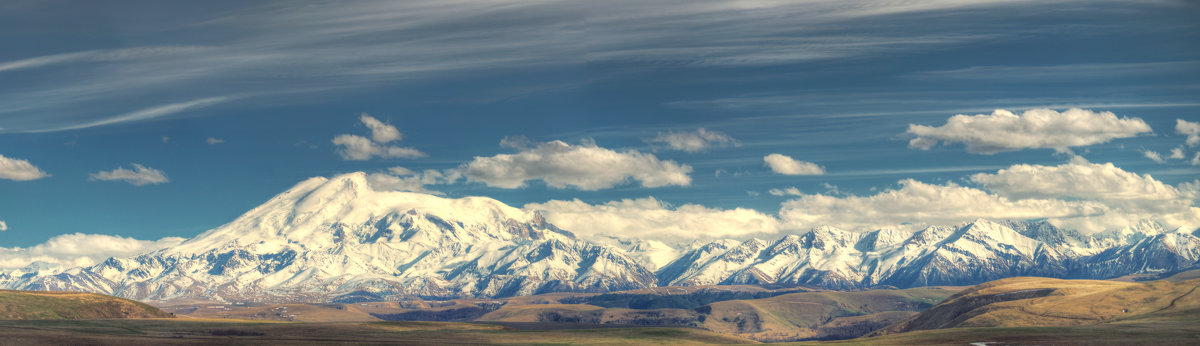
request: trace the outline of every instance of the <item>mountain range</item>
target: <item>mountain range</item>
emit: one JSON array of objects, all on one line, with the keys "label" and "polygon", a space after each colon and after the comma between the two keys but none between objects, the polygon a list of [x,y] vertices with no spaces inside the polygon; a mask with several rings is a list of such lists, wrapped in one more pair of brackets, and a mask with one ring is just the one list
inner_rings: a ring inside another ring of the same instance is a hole
[{"label": "mountain range", "polygon": [[88,267],[64,268],[39,264],[0,273],[0,288],[27,290],[63,290],[93,292],[146,301],[212,300],[230,302],[346,302],[411,298],[504,297],[556,292],[601,292],[664,286],[747,284],[853,289],[887,286],[969,285],[1014,276],[1038,276],[1060,278],[1104,278],[1143,273],[1165,273],[1200,266],[1200,237],[1185,230],[1168,231],[1151,222],[1118,232],[1084,235],[1040,221],[995,221],[980,219],[964,225],[929,227],[919,231],[884,230],[853,232],[825,226],[773,240],[719,240],[676,247],[659,241],[615,238],[583,239],[548,222],[540,213],[513,208],[491,198],[473,197],[450,199],[421,193],[374,190],[365,173],[352,173],[330,178],[310,178],[235,219],[175,246],[125,258],[112,258]]}]

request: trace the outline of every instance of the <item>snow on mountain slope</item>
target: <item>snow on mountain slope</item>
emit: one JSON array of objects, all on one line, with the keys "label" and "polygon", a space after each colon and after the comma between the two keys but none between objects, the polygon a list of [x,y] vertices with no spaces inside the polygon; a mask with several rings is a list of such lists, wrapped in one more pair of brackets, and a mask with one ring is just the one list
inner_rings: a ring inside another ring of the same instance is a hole
[{"label": "snow on mountain slope", "polygon": [[819,227],[801,235],[788,235],[768,245],[758,239],[735,245],[728,240],[693,246],[678,259],[658,271],[659,283],[665,285],[736,284],[795,284],[844,289],[886,285],[905,287],[932,285],[966,285],[1015,276],[1078,277],[1105,278],[1135,273],[1174,270],[1200,265],[1200,238],[1185,232],[1161,233],[1148,226],[1144,227],[1149,235],[1137,230],[1123,231],[1122,237],[1141,240],[1129,245],[1112,238],[1086,237],[1047,225],[1003,223],[980,219],[960,227],[930,227],[917,232],[884,230],[862,233],[847,232],[830,227]]},{"label": "snow on mountain slope", "polygon": [[969,285],[1012,276],[1035,276],[1100,279],[1136,273],[1163,273],[1200,266],[1200,238],[1184,229],[1169,232],[1150,222],[1122,230],[1087,236],[1042,222],[995,222],[982,219],[955,227],[932,226],[916,232],[889,230],[853,232],[822,226],[803,233],[786,235],[777,240],[720,240],[677,247],[658,241],[620,238],[576,239],[573,234],[548,223],[540,214],[515,208],[486,197],[449,199],[425,194],[374,190],[362,172],[328,178],[310,178],[228,223],[175,246],[126,258],[114,258],[86,268],[63,268],[39,264],[0,273],[0,287],[12,289],[78,290],[152,301],[199,299],[224,301],[311,302],[393,299],[404,297],[501,297],[562,291],[597,292],[674,285],[763,284],[852,289],[879,286]]},{"label": "snow on mountain slope", "polygon": [[177,246],[129,258],[116,259],[54,275],[10,278],[5,287],[33,289],[78,289],[143,300],[198,298],[231,301],[317,301],[386,298],[412,295],[442,297],[497,297],[557,291],[604,291],[652,287],[656,280],[653,273],[627,257],[623,251],[574,239],[573,235],[546,222],[540,215],[513,208],[491,199],[476,197],[449,199],[417,193],[375,191],[367,184],[364,173],[352,173],[329,179],[312,177],[229,223],[204,233]]}]

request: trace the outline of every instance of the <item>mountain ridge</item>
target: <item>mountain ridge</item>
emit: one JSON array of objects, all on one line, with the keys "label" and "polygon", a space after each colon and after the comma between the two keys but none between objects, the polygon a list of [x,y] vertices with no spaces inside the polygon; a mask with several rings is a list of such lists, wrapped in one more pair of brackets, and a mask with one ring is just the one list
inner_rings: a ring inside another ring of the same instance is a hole
[{"label": "mountain ridge", "polygon": [[309,178],[228,223],[169,248],[123,258],[112,258],[89,267],[55,268],[42,264],[0,273],[0,288],[32,290],[77,290],[151,301],[190,299],[269,302],[378,300],[407,298],[502,297],[552,292],[600,292],[661,286],[735,284],[803,286],[855,290],[879,286],[912,287],[936,285],[967,285],[1016,276],[1039,276],[1063,278],[1105,278],[1138,273],[1170,272],[1200,266],[1200,237],[1182,230],[1167,232],[1153,224],[1089,237],[1039,221],[1030,222],[978,220],[959,226],[933,226],[914,232],[887,229],[855,233],[825,225],[803,233],[782,235],[778,240],[714,240],[677,248],[658,241],[619,238],[583,239],[548,222],[539,212],[519,209],[487,197],[442,198],[424,193],[373,190],[365,173],[355,172],[332,178]]}]

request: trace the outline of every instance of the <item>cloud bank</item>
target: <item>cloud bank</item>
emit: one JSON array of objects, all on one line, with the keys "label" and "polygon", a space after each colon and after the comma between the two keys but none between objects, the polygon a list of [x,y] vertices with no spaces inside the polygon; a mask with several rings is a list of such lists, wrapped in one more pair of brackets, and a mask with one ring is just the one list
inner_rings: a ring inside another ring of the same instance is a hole
[{"label": "cloud bank", "polygon": [[168,237],[153,241],[108,235],[75,233],[61,235],[51,238],[44,243],[25,248],[17,247],[8,248],[0,247],[0,268],[11,269],[23,267],[37,261],[45,262],[70,267],[92,265],[111,257],[125,257],[177,245],[186,239],[177,237]]},{"label": "cloud bank", "polygon": [[746,208],[726,209],[716,209],[694,204],[689,204],[673,207],[652,197],[626,199],[599,204],[588,204],[577,199],[569,201],[556,200],[524,205],[525,210],[541,211],[551,223],[573,232],[583,237],[616,236],[671,241],[723,238],[736,238],[776,234],[780,229],[779,221],[774,217]]}]

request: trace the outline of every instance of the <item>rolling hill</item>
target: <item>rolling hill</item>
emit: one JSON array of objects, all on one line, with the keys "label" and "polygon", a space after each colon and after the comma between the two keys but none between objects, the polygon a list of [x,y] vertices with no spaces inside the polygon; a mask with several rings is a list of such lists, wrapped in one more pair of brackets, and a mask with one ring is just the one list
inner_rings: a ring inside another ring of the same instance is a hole
[{"label": "rolling hill", "polygon": [[173,316],[159,309],[140,302],[92,293],[0,290],[0,319],[9,320],[101,319],[128,318],[167,318]]}]

